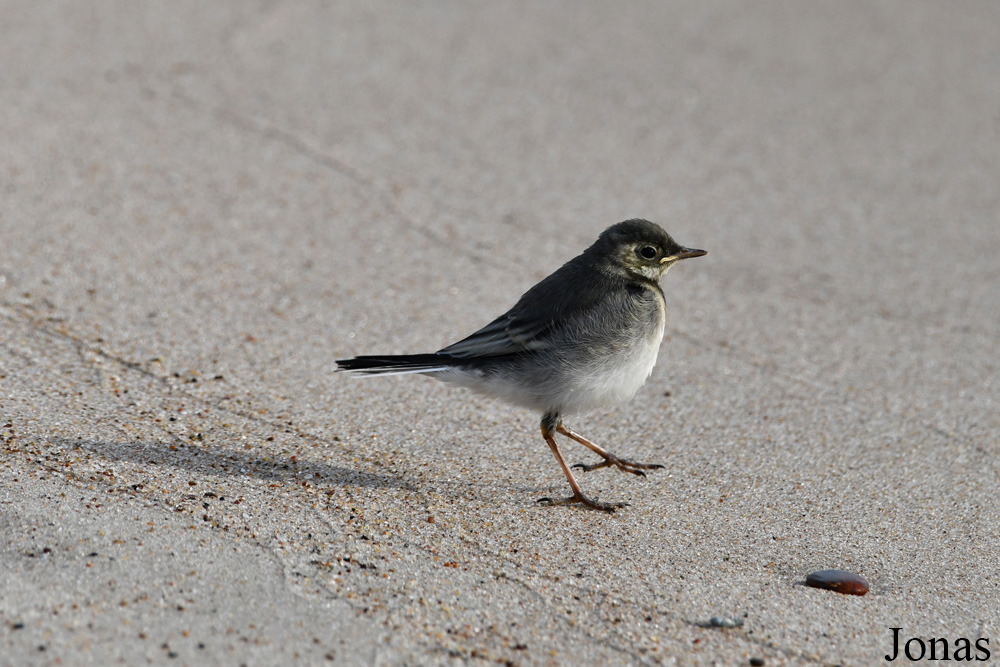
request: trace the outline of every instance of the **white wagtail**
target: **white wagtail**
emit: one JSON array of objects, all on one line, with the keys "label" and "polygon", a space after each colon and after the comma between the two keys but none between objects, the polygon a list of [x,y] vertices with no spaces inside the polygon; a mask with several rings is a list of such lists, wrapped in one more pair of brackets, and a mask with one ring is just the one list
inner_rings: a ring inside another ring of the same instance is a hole
[{"label": "white wagtail", "polygon": [[663,468],[658,464],[644,464],[621,459],[563,425],[562,415],[583,413],[620,404],[632,398],[652,372],[664,332],[666,308],[659,280],[679,260],[706,255],[704,250],[686,248],[676,243],[661,227],[646,220],[630,219],[607,228],[592,246],[527,291],[509,311],[475,333],[435,353],[386,356],[361,356],[337,361],[339,370],[354,371],[362,375],[425,374],[542,412],[541,431],[570,484],[574,495],[564,499],[540,499],[547,504],[579,503],[591,508],[612,512],[626,503],[600,503],[585,496],[553,439],[556,431],[585,446],[604,459],[600,463],[576,466],[587,472],[612,465],[620,470],[643,476],[643,469]]}]

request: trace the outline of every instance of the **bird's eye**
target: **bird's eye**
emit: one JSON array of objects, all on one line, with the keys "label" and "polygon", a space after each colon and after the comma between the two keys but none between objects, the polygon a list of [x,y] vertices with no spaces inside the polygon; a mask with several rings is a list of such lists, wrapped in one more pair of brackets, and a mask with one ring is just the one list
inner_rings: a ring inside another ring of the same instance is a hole
[{"label": "bird's eye", "polygon": [[650,260],[656,257],[657,251],[655,247],[648,245],[639,247],[636,252],[644,259]]}]

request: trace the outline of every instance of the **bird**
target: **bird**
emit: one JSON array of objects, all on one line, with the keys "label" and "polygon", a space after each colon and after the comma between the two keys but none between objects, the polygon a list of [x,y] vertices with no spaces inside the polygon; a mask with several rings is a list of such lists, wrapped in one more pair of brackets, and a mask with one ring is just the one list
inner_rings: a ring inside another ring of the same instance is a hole
[{"label": "bird", "polygon": [[619,405],[631,399],[652,373],[665,330],[666,302],[659,281],[678,261],[706,255],[706,251],[682,246],[657,224],[643,219],[629,219],[606,228],[592,245],[525,292],[511,309],[474,333],[434,353],[394,355],[369,355],[337,360],[337,370],[364,376],[423,374],[542,413],[541,433],[570,485],[573,494],[564,498],[541,498],[538,502],[548,505],[576,505],[609,513],[629,505],[623,502],[602,502],[585,495],[558,447],[554,436],[559,433],[596,453],[603,461],[588,465],[574,464],[585,473],[610,466],[645,478],[645,471],[665,467],[657,463],[640,463],[618,457],[563,424],[563,415],[579,415]]}]

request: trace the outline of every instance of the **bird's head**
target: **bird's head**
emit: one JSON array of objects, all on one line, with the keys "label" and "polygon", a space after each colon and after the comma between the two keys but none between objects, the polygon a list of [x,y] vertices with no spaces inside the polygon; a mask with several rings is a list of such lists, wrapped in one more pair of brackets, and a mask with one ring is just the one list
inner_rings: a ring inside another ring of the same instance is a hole
[{"label": "bird's head", "polygon": [[598,239],[586,252],[607,269],[617,272],[623,271],[628,274],[656,282],[676,263],[683,259],[702,256],[708,253],[703,250],[687,248],[676,243],[672,237],[655,223],[640,219],[631,219],[614,225],[605,230]]}]

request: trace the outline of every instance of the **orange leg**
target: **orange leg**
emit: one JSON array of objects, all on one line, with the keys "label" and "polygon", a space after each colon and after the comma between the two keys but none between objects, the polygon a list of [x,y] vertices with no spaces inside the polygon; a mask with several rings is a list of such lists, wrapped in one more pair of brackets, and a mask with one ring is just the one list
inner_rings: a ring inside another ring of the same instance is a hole
[{"label": "orange leg", "polygon": [[661,469],[665,467],[660,464],[638,463],[618,458],[609,452],[577,433],[565,427],[560,422],[556,428],[558,432],[582,444],[593,451],[605,460],[601,463],[589,465],[577,464],[571,467],[583,469],[584,473],[613,465],[620,470],[642,476],[646,476],[642,469]]},{"label": "orange leg", "polygon": [[[553,432],[547,425],[544,418],[541,426],[542,434],[560,465],[573,491],[573,495],[567,498],[561,499],[542,498],[538,501],[550,505],[572,504],[578,503],[590,508],[608,512],[613,512],[617,509],[627,506],[627,503],[602,503],[591,499],[585,496],[560,452],[553,436]],[[555,429],[571,438],[577,439],[559,423]],[[584,442],[588,447],[593,443]]]}]

